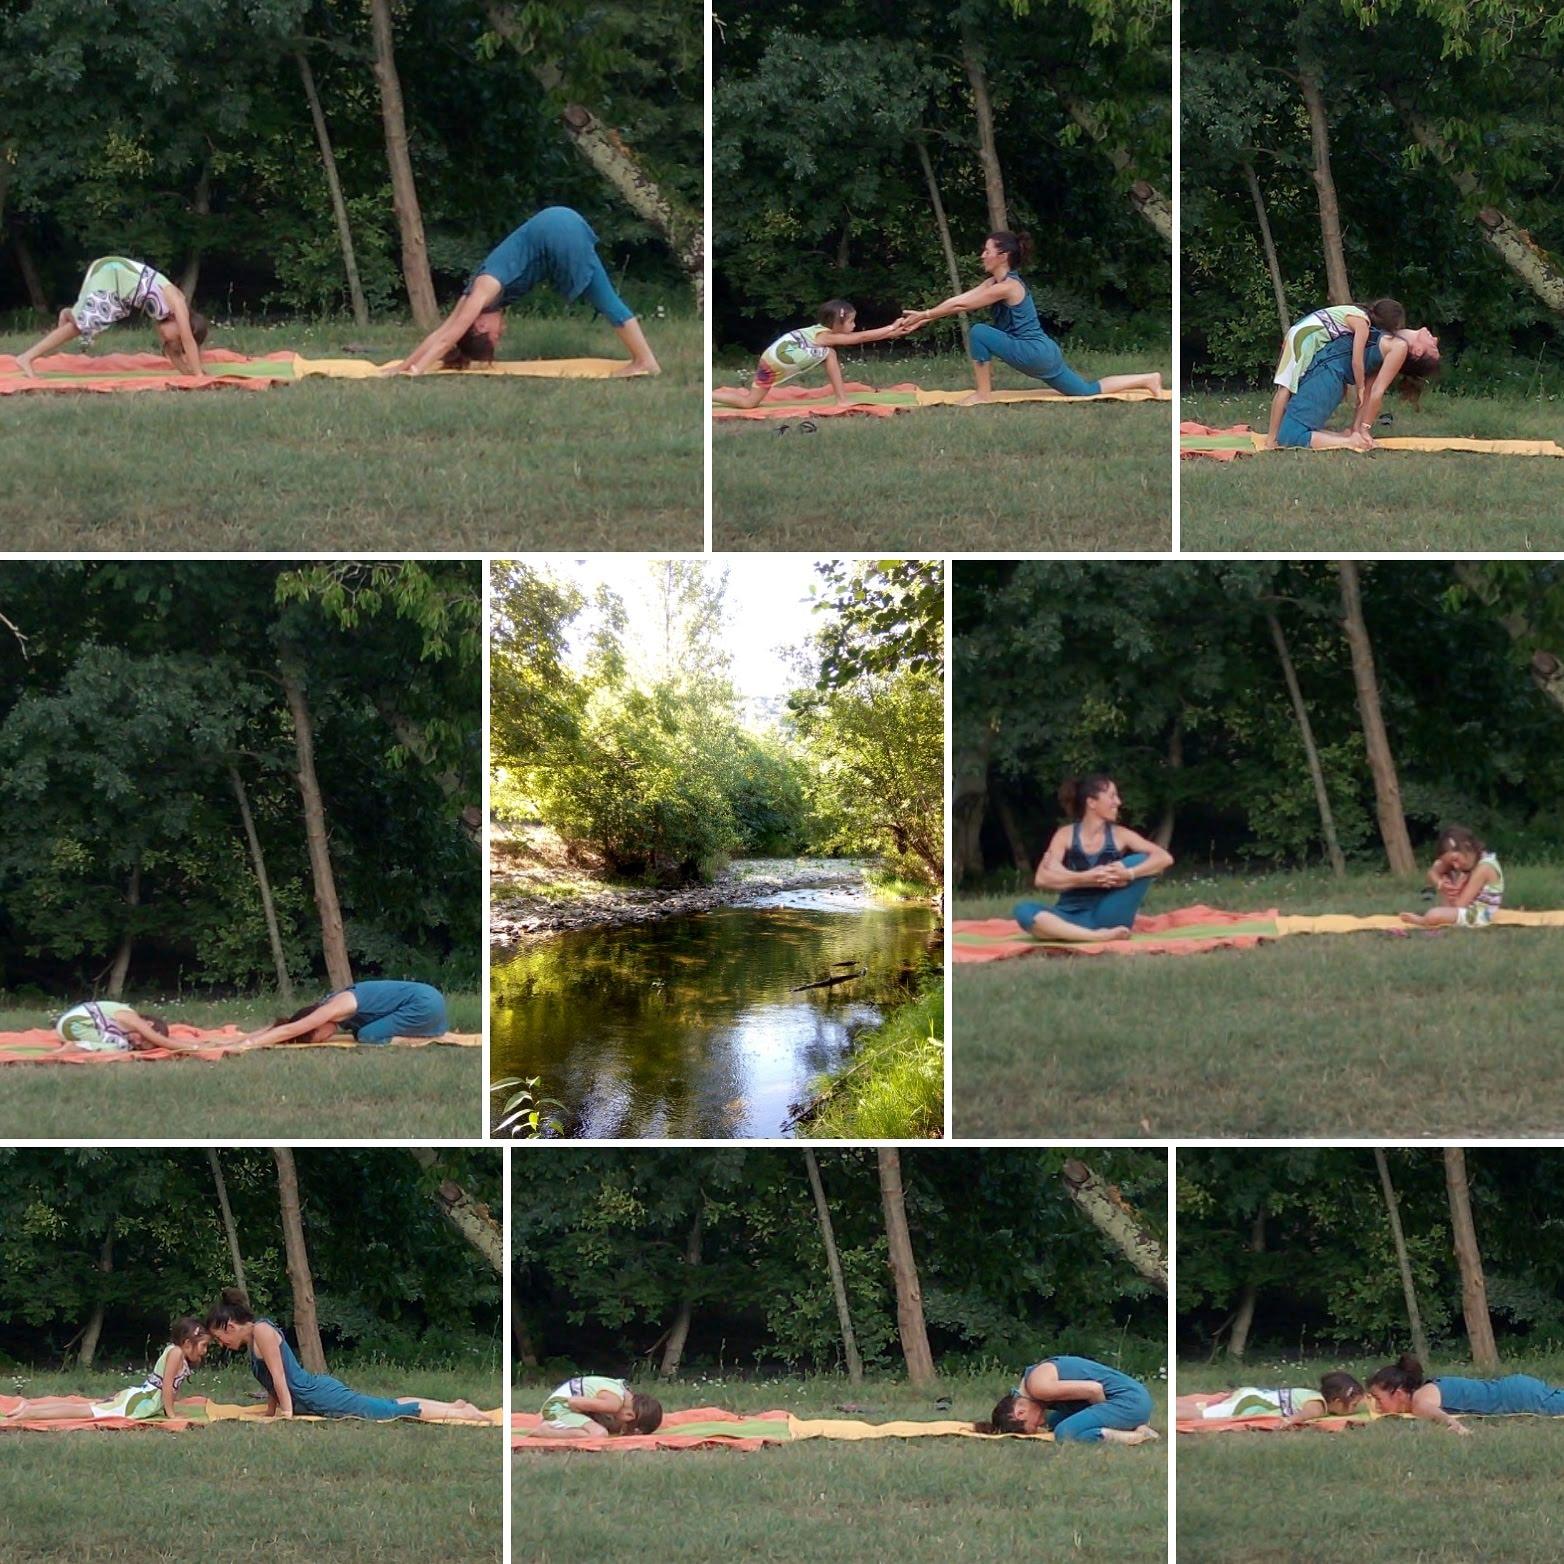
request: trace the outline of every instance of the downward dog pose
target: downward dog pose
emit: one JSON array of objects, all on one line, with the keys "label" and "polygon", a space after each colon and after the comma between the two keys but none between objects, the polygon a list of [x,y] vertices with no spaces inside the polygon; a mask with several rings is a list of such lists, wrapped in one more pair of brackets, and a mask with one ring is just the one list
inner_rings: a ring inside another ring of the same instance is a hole
[{"label": "downward dog pose", "polygon": [[142,1017],[130,1006],[111,1000],[85,1002],[75,1005],[60,1016],[55,1025],[56,1032],[66,1044],[92,1052],[123,1052],[143,1049],[186,1046],[169,1041],[169,1023],[161,1017]]},{"label": "downward dog pose", "polygon": [[988,280],[929,309],[908,312],[901,318],[915,327],[937,319],[991,307],[994,323],[973,325],[969,335],[976,390],[966,399],[968,403],[988,402],[992,396],[991,360],[996,357],[1024,374],[1039,379],[1066,396],[1084,396],[1135,388],[1162,390],[1161,373],[1153,372],[1111,376],[1089,382],[1068,366],[1059,345],[1042,329],[1030,289],[1018,270],[1029,263],[1033,245],[1029,235],[999,231],[988,235],[979,258]]},{"label": "downward dog pose", "polygon": [[1469,829],[1458,825],[1447,828],[1438,839],[1436,858],[1428,873],[1427,881],[1442,904],[1424,913],[1400,913],[1401,921],[1414,926],[1431,927],[1450,925],[1470,928],[1487,927],[1502,904],[1504,888],[1503,872],[1498,860]]},{"label": "downward dog pose", "polygon": [[1459,1415],[1523,1415],[1564,1416],[1564,1388],[1550,1386],[1534,1376],[1519,1374],[1484,1380],[1450,1376],[1426,1378],[1417,1358],[1405,1353],[1396,1364],[1379,1369],[1370,1379],[1367,1390],[1382,1414],[1408,1414],[1435,1422],[1460,1435],[1470,1435],[1471,1430],[1457,1420]]},{"label": "downward dog pose", "polygon": [[60,313],[56,327],[16,359],[24,374],[36,378],[33,361],[79,336],[88,344],[107,327],[128,317],[139,308],[153,320],[165,356],[180,373],[205,378],[199,350],[207,335],[207,323],[203,315],[190,309],[182,291],[151,265],[121,257],[105,257],[91,263],[75,304]]},{"label": "downward dog pose", "polygon": [[840,406],[853,401],[844,384],[835,348],[903,336],[915,327],[904,317],[889,326],[860,332],[855,330],[856,308],[849,300],[833,299],[821,306],[816,325],[788,332],[771,344],[760,356],[751,387],[746,391],[714,389],[713,400],[724,405],[742,408],[757,407],[775,388],[822,364]]},{"label": "downward dog pose", "polygon": [[1122,801],[1113,778],[1101,773],[1066,780],[1058,795],[1062,807],[1073,823],[1057,829],[1037,868],[1034,881],[1038,888],[1062,893],[1054,906],[1031,900],[1019,902],[1012,913],[1023,930],[1044,939],[1091,942],[1128,938],[1151,881],[1171,867],[1174,859],[1166,849],[1117,823]]},{"label": "downward dog pose", "polygon": [[1034,1433],[1045,1425],[1056,1439],[1068,1442],[1103,1442],[1135,1444],[1160,1437],[1148,1424],[1154,1406],[1147,1387],[1116,1370],[1084,1357],[1054,1356],[1026,1368],[1018,1386],[996,1404],[989,1422],[974,1424],[979,1433]]},{"label": "downward dog pose", "polygon": [[305,1371],[279,1328],[273,1322],[253,1315],[242,1290],[229,1288],[206,1316],[206,1329],[228,1351],[249,1351],[252,1372],[268,1393],[267,1416],[290,1418],[296,1413],[331,1418],[356,1418],[380,1421],[401,1419],[487,1421],[486,1415],[469,1401],[442,1402],[419,1398],[378,1398],[357,1393],[332,1376]]},{"label": "downward dog pose", "polygon": [[1268,436],[1267,448],[1329,449],[1346,447],[1365,451],[1373,449],[1372,429],[1390,384],[1402,375],[1402,395],[1415,404],[1420,398],[1423,384],[1439,367],[1438,341],[1427,328],[1371,333],[1363,354],[1364,372],[1375,376],[1346,433],[1324,428],[1343,398],[1352,375],[1353,338],[1343,335],[1317,346],[1313,358],[1276,425],[1274,444]]},{"label": "downward dog pose", "polygon": [[2,1420],[23,1421],[127,1418],[139,1420],[174,1416],[175,1396],[193,1369],[205,1359],[211,1339],[201,1321],[187,1316],[173,1321],[170,1341],[141,1385],[123,1390],[109,1400],[84,1407],[80,1399],[48,1398],[24,1401]]},{"label": "downward dog pose", "polygon": [[1343,1371],[1333,1371],[1322,1376],[1319,1387],[1241,1387],[1229,1392],[1219,1401],[1207,1402],[1195,1397],[1180,1398],[1175,1402],[1177,1418],[1214,1420],[1235,1418],[1281,1416],[1292,1427],[1327,1416],[1346,1416],[1368,1409],[1364,1387],[1351,1375]]},{"label": "downward dog pose", "polygon": [[437,365],[464,370],[470,363],[491,363],[505,329],[504,309],[546,280],[570,303],[582,297],[609,322],[632,357],[614,373],[618,378],[659,374],[660,367],[635,316],[614,289],[596,249],[597,237],[584,218],[572,209],[553,205],[532,216],[493,249],[475,272],[455,309],[404,362],[387,366],[381,373],[420,374]]},{"label": "downward dog pose", "polygon": [[1267,443],[1274,448],[1284,411],[1320,347],[1347,334],[1352,339],[1352,379],[1356,394],[1356,406],[1361,407],[1367,392],[1366,384],[1365,353],[1371,332],[1392,333],[1406,327],[1405,308],[1395,299],[1383,298],[1366,305],[1330,305],[1308,315],[1287,330],[1274,380],[1277,389],[1274,395]]},{"label": "downward dog pose", "polygon": [[653,1433],[663,1420],[663,1408],[655,1398],[632,1390],[623,1379],[587,1375],[569,1379],[551,1392],[543,1407],[539,1432],[553,1437],[592,1438],[605,1432],[611,1436]]},{"label": "downward dog pose", "polygon": [[369,980],[337,992],[241,1039],[244,1045],[259,1046],[304,1038],[313,1043],[325,1042],[340,1029],[352,1033],[360,1043],[383,1044],[396,1037],[441,1037],[448,1029],[445,1001],[441,992],[428,984],[387,980]]}]

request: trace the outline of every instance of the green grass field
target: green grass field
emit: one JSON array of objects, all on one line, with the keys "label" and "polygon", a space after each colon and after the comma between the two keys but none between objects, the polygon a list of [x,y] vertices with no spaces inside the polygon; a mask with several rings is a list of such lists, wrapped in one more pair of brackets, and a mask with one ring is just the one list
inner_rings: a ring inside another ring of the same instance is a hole
[{"label": "green grass field", "polygon": [[[713,425],[713,544],[718,551],[834,549],[957,550],[1165,550],[1171,545],[1170,403],[1104,403],[1059,407],[929,408],[887,418],[823,418],[812,435],[771,422],[729,421]],[[897,355],[844,360],[846,378],[882,387],[910,380],[928,389],[972,389],[970,365],[961,355]],[[1172,367],[1165,345],[1145,350],[1071,354],[1072,365],[1088,375]],[[717,385],[744,382],[754,363],[728,356],[715,371]],[[1037,389],[1038,383],[996,364],[994,389]],[[806,384],[824,383],[818,372]]]},{"label": "green grass field", "polygon": [[[952,1031],[953,1120],[956,1136],[1342,1137],[1520,1137],[1564,1134],[1564,1069],[1552,976],[1564,951],[1564,930],[1496,928],[1399,937],[1380,933],[1292,937],[1253,949],[1177,957],[1024,957],[955,970]],[[1150,892],[1148,914],[1200,903],[1236,911],[1278,908],[1285,913],[1390,913],[1421,908],[1416,885],[1362,873],[1334,883],[1328,873],[1205,878],[1183,873]],[[1564,908],[1564,870],[1506,865],[1508,907]],[[1018,894],[957,900],[957,918],[1007,916]]]},{"label": "green grass field", "polygon": [[[740,1559],[939,1561],[1069,1557],[1137,1564],[1166,1559],[1166,1441],[1133,1447],[985,1442],[952,1438],[853,1443],[816,1441],[750,1453],[706,1451],[630,1455],[558,1453],[513,1456],[513,1557],[531,1564],[572,1564],[601,1549],[602,1537],[629,1529],[645,1555],[693,1564],[731,1564]],[[933,1394],[875,1380],[853,1388],[843,1379],[750,1383],[732,1380],[683,1382],[656,1391],[667,1408],[721,1404],[739,1412],[784,1409],[803,1417],[841,1417],[840,1401],[871,1407],[868,1420],[986,1417],[1004,1386],[996,1376],[943,1381],[952,1409],[936,1410]],[[550,1385],[533,1385],[514,1394],[518,1408],[540,1404]],[[1159,1432],[1167,1426],[1165,1386],[1154,1384]]]},{"label": "green grass field", "polygon": [[[1287,451],[1239,458],[1230,464],[1197,458],[1180,462],[1180,548],[1199,551],[1316,551],[1559,550],[1564,547],[1564,460],[1463,454],[1329,451]],[[1395,421],[1379,435],[1560,440],[1564,413],[1557,399],[1511,396],[1452,396],[1433,391],[1416,412],[1392,394],[1384,405]],[[1243,423],[1262,431],[1269,426],[1269,391],[1230,395],[1196,394],[1181,399],[1179,417],[1220,427]],[[1330,427],[1346,427],[1347,415],[1340,411]]]},{"label": "green grass field", "polygon": [[[471,1138],[482,1136],[485,1110],[481,1049],[432,1046],[418,1049],[363,1046],[353,1049],[296,1050],[265,1049],[212,1062],[194,1060],[98,1065],[0,1065],[0,1139],[57,1138],[88,1142],[110,1139],[214,1138],[219,1140],[261,1136],[342,1139],[386,1137]],[[271,999],[210,1002],[165,1001],[162,1006],[138,999],[150,1011],[195,1024],[258,1027],[282,1013]],[[22,1008],[12,1003],[0,1009],[0,1031],[52,1025],[60,1007]],[[479,1033],[483,1024],[478,994],[447,994],[452,1029]]]},{"label": "green grass field", "polygon": [[[1209,1564],[1290,1564],[1299,1559],[1329,1557],[1337,1548],[1371,1557],[1379,1564],[1463,1564],[1472,1560],[1502,1560],[1509,1564],[1539,1564],[1559,1558],[1559,1470],[1564,1458],[1564,1424],[1552,1419],[1471,1419],[1472,1438],[1463,1439],[1430,1425],[1394,1420],[1333,1436],[1311,1432],[1179,1437],[1177,1459],[1177,1510],[1179,1555]],[[1229,1388],[1233,1383],[1311,1384],[1328,1368],[1355,1367],[1361,1379],[1382,1360],[1356,1363],[1322,1362],[1217,1367],[1179,1364],[1180,1392]],[[1564,1377],[1564,1362],[1505,1364],[1505,1372],[1533,1372],[1558,1384]],[[1461,1375],[1471,1368],[1441,1363],[1440,1368]]]},{"label": "green grass field", "polygon": [[[586,550],[701,549],[703,539],[702,442],[703,329],[697,319],[649,317],[644,326],[665,372],[656,379],[621,382],[441,377],[380,382],[313,379],[260,392],[17,395],[0,398],[0,531],[8,549],[69,551],[370,549],[485,550],[558,549]],[[330,321],[213,329],[209,345],[255,354],[292,349],[310,357],[341,357],[350,342],[378,362],[406,352],[422,337],[413,327]],[[608,325],[578,311],[566,318],[512,318],[503,357],[623,356]],[[151,332],[121,327],[98,339],[103,351],[153,351]],[[0,352],[18,352],[38,335],[30,328],[0,333]]]},{"label": "green grass field", "polygon": [[[146,1431],[0,1434],[0,1557],[12,1564],[116,1560],[195,1564],[242,1558],[265,1559],[271,1564],[319,1564],[319,1560],[498,1561],[501,1555],[503,1431],[436,1425],[341,1422],[214,1425],[177,1434]],[[372,1394],[418,1394],[498,1405],[501,1390],[494,1374],[344,1369],[354,1387]],[[107,1396],[133,1380],[132,1373],[5,1373],[0,1382],[6,1394]],[[247,1371],[199,1369],[185,1389],[221,1401],[246,1401],[258,1388]]]}]

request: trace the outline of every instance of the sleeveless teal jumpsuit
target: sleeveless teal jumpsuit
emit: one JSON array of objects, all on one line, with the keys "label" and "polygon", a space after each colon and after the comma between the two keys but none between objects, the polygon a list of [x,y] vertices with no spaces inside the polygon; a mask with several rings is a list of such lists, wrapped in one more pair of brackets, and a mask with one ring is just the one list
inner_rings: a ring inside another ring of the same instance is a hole
[{"label": "sleeveless teal jumpsuit", "polygon": [[[1278,447],[1308,448],[1311,434],[1325,427],[1352,383],[1352,337],[1336,338],[1319,349],[1285,410],[1278,432]],[[1365,351],[1365,378],[1368,383],[1383,365],[1379,333],[1373,333]]]},{"label": "sleeveless teal jumpsuit", "polygon": [[[1067,1442],[1101,1442],[1103,1428],[1129,1431],[1149,1421],[1153,1410],[1152,1396],[1144,1385],[1119,1371],[1092,1360],[1077,1356],[1059,1355],[1041,1361],[1055,1366],[1061,1379],[1073,1381],[1095,1381],[1103,1386],[1107,1398],[1101,1403],[1054,1403],[1047,1409],[1046,1422],[1055,1439]],[[1015,1393],[1023,1394],[1026,1377],[1035,1365],[1030,1365],[1023,1375]]]},{"label": "sleeveless teal jumpsuit", "polygon": [[544,208],[511,233],[492,250],[473,275],[490,275],[502,284],[500,308],[515,302],[541,283],[547,281],[570,303],[582,297],[617,328],[634,318],[634,313],[615,292],[597,250],[597,236],[585,219],[571,208],[556,206]]},{"label": "sleeveless teal jumpsuit", "polygon": [[1019,273],[1012,272],[1009,279],[1023,283],[1023,299],[1016,305],[1001,303],[992,306],[993,325],[978,323],[970,329],[970,356],[975,362],[986,363],[996,357],[1022,373],[1041,380],[1055,390],[1070,396],[1096,395],[1100,389],[1099,381],[1087,381],[1067,365],[1059,345],[1043,330],[1030,289]]},{"label": "sleeveless teal jumpsuit", "polygon": [[[422,1405],[414,1399],[396,1400],[372,1397],[355,1392],[334,1377],[310,1373],[302,1367],[282,1330],[269,1320],[260,1321],[278,1330],[285,1377],[295,1413],[332,1418],[354,1418],[382,1421],[419,1417]],[[269,1394],[276,1394],[269,1370],[252,1345],[250,1357],[252,1372]]]},{"label": "sleeveless teal jumpsuit", "polygon": [[1442,1410],[1453,1415],[1503,1415],[1532,1414],[1550,1416],[1564,1416],[1564,1388],[1552,1387],[1532,1375],[1515,1374],[1490,1380],[1440,1376],[1428,1381],[1439,1388]]},{"label": "sleeveless teal jumpsuit", "polygon": [[[1049,911],[1067,921],[1088,929],[1100,929],[1121,926],[1133,927],[1134,919],[1156,876],[1134,878],[1123,886],[1108,891],[1083,887],[1066,890],[1054,905],[1034,900],[1024,900],[1014,907],[1013,916],[1024,931],[1031,932],[1032,924],[1040,911]],[[1080,825],[1078,821],[1073,828],[1072,844],[1063,857],[1063,867],[1078,873],[1105,864],[1121,862],[1131,869],[1147,860],[1144,853],[1122,853],[1117,848],[1111,823],[1106,826],[1103,847],[1095,854],[1086,854],[1081,845]]]}]

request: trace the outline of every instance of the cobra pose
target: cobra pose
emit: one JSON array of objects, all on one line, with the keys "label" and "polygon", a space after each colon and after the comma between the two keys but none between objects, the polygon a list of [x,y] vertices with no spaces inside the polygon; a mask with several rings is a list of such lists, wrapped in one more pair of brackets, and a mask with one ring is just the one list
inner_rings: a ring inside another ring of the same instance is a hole
[{"label": "cobra pose", "polygon": [[194,1369],[203,1362],[212,1339],[200,1320],[187,1316],[175,1320],[170,1329],[171,1342],[165,1346],[142,1384],[124,1390],[108,1400],[84,1405],[81,1400],[55,1397],[23,1401],[0,1421],[17,1422],[123,1418],[139,1420],[174,1416],[176,1394]]},{"label": "cobra pose", "polygon": [[1554,1387],[1531,1375],[1516,1374],[1490,1380],[1443,1375],[1427,1378],[1418,1359],[1406,1353],[1394,1364],[1381,1368],[1368,1381],[1368,1392],[1380,1413],[1409,1415],[1439,1424],[1455,1434],[1469,1436],[1472,1431],[1458,1420],[1460,1415],[1489,1416],[1514,1415],[1564,1416],[1564,1387]]}]

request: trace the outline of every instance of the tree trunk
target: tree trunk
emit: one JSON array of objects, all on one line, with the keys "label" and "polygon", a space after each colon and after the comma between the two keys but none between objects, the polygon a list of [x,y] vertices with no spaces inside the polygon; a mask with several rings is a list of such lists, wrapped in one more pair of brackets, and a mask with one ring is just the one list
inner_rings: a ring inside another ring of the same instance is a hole
[{"label": "tree trunk", "polygon": [[1471,1211],[1464,1149],[1446,1146],[1443,1153],[1451,1217],[1454,1252],[1461,1272],[1463,1313],[1474,1366],[1483,1374],[1496,1374],[1499,1368],[1499,1359],[1486,1298],[1485,1278]]},{"label": "tree trunk", "polygon": [[403,99],[395,59],[390,0],[369,0],[374,44],[374,73],[379,88],[388,166],[392,185],[393,203],[400,233],[403,276],[415,324],[423,331],[432,330],[440,318],[434,292],[420,207],[411,163]]},{"label": "tree trunk", "polygon": [[963,21],[961,28],[962,61],[972,90],[974,112],[978,137],[978,156],[984,179],[989,224],[992,231],[1008,231],[1009,223],[1002,171],[997,152],[992,109],[981,47],[970,24]]},{"label": "tree trunk", "polygon": [[512,1324],[512,1332],[517,1359],[525,1368],[536,1368],[540,1366],[540,1359],[535,1345],[520,1314],[513,1307]]},{"label": "tree trunk", "polygon": [[[1525,612],[1518,607],[1506,611],[1501,609],[1497,592],[1484,573],[1483,563],[1474,561],[1453,561],[1453,570],[1458,580],[1478,600],[1494,611],[1497,619],[1516,645],[1523,649],[1533,648],[1538,634]],[[1564,711],[1564,659],[1546,649],[1536,648],[1529,651],[1528,672],[1538,691],[1554,705]]]},{"label": "tree trunk", "polygon": [[[444,1178],[432,1192],[432,1197],[449,1225],[489,1263],[497,1274],[503,1275],[505,1270],[503,1223],[492,1214],[487,1204],[474,1199],[454,1180]],[[430,1148],[408,1147],[409,1153],[426,1171],[437,1170],[439,1162],[438,1154]]]},{"label": "tree trunk", "polygon": [[996,814],[1006,838],[1016,870],[1022,877],[1031,876],[1035,861],[1030,853],[1009,799],[1000,784],[996,782],[991,786],[991,794]]},{"label": "tree trunk", "polygon": [[310,1373],[327,1373],[327,1367],[317,1319],[314,1289],[303,1227],[296,1167],[292,1147],[278,1146],[273,1148],[277,1167],[281,1216],[285,1245],[287,1268],[293,1295],[294,1329],[298,1344],[300,1361]]},{"label": "tree trunk", "polygon": [[[1064,90],[1056,79],[1050,79],[1053,90],[1071,119],[1104,154],[1116,172],[1123,174],[1132,168],[1133,160],[1127,148],[1109,142],[1106,131],[1097,115],[1086,103]],[[1138,214],[1171,246],[1173,237],[1173,220],[1171,206],[1167,198],[1148,181],[1136,179],[1129,188],[1130,200]]]},{"label": "tree trunk", "polygon": [[1374,1156],[1386,1208],[1403,1289],[1413,1347],[1418,1360],[1426,1365],[1429,1360],[1429,1346],[1422,1322],[1411,1265],[1399,1213],[1399,1204],[1383,1149],[1375,1147]]},{"label": "tree trunk", "polygon": [[1346,867],[1336,830],[1325,779],[1307,707],[1304,702],[1284,631],[1274,607],[1267,605],[1264,612],[1277,652],[1298,725],[1312,781],[1322,832],[1333,873],[1338,878],[1345,877]]},{"label": "tree trunk", "polygon": [[[963,291],[957,258],[941,193],[921,128],[914,140],[914,146],[927,186],[931,206],[953,296]],[[970,350],[970,324],[965,313],[956,316],[960,328],[964,352]]]},{"label": "tree trunk", "polygon": [[358,271],[350,222],[342,190],[332,142],[307,55],[301,47],[294,54],[311,113],[337,230],[354,321],[361,330],[369,324],[369,314]]},{"label": "tree trunk", "polygon": [[207,1147],[207,1154],[214,1180],[220,1211],[233,1265],[236,1286],[248,1295],[243,1259],[217,1148]]},{"label": "tree trunk", "polygon": [[889,1254],[896,1292],[898,1329],[910,1381],[914,1388],[925,1388],[935,1381],[935,1372],[926,1331],[919,1279],[906,1219],[904,1196],[898,1150],[881,1146],[877,1151],[879,1178]]},{"label": "tree trunk", "polygon": [[[199,282],[204,252],[203,224],[199,229],[179,282],[179,286],[187,301],[193,300]],[[199,220],[210,216],[211,204],[212,159],[209,153],[204,160],[196,186],[192,203],[192,211]]]},{"label": "tree trunk", "polygon": [[43,316],[51,313],[47,295],[30,248],[20,232],[12,231],[11,240],[17,263],[25,285],[32,308]]},{"label": "tree trunk", "polygon": [[1284,337],[1291,325],[1291,319],[1277,253],[1261,188],[1255,171],[1251,163],[1245,159],[1241,167],[1255,208],[1267,271],[1270,278],[1277,307],[1281,331]]},{"label": "tree trunk", "polygon": [[958,885],[972,875],[982,873],[981,833],[988,800],[988,758],[992,735],[985,732],[981,746],[974,749],[957,749],[953,760],[952,779],[953,877]]},{"label": "tree trunk", "polygon": [[855,1334],[830,1212],[816,1158],[812,1149],[805,1148],[802,1153],[817,1211],[833,1295],[843,1342],[844,1356],[849,1382],[854,1385],[862,1384],[863,1368]]},{"label": "tree trunk", "polygon": [[1392,874],[1411,876],[1416,868],[1402,808],[1396,767],[1383,720],[1371,641],[1363,615],[1358,567],[1354,560],[1336,561],[1341,591],[1344,627],[1350,648],[1359,710],[1375,789],[1378,823]]},{"label": "tree trunk", "polygon": [[[1258,1284],[1251,1279],[1243,1286],[1228,1342],[1227,1356],[1236,1361],[1242,1361],[1246,1355],[1248,1340],[1251,1333],[1258,1295]],[[1266,1212],[1263,1203],[1253,1221],[1249,1248],[1252,1253],[1264,1253],[1266,1240]]]},{"label": "tree trunk", "polygon": [[132,869],[126,892],[127,923],[110,969],[106,987],[106,997],[113,1000],[120,1000],[124,992],[134,945],[135,933],[129,921],[140,904],[141,869],[139,863]]},{"label": "tree trunk", "polygon": [[324,803],[315,766],[312,722],[307,696],[303,666],[296,652],[286,647],[279,655],[280,672],[293,723],[298,768],[296,774],[302,802],[314,893],[321,926],[323,952],[330,982],[337,991],[350,986],[353,980],[330,854]]},{"label": "tree trunk", "polygon": [[702,1257],[702,1230],[704,1199],[702,1195],[689,1231],[684,1258],[684,1284],[679,1308],[666,1340],[662,1359],[658,1369],[659,1377],[670,1377],[678,1372],[687,1339],[692,1317],[695,1279]]},{"label": "tree trunk", "polygon": [[[83,1332],[77,1356],[78,1367],[90,1370],[94,1361],[106,1315],[106,1305],[101,1296],[95,1303]],[[114,1223],[111,1219],[102,1244],[97,1269],[106,1275],[113,1272],[113,1261]]]},{"label": "tree trunk", "polygon": [[[374,695],[376,709],[392,729],[399,745],[423,765],[449,802],[455,802],[463,790],[461,775],[453,768],[436,769],[436,759],[426,732],[399,710],[385,691]],[[469,842],[475,847],[482,847],[482,813],[478,803],[466,803],[459,808],[458,821]]]},{"label": "tree trunk", "polygon": [[1166,1291],[1168,1284],[1167,1262],[1162,1244],[1143,1224],[1116,1187],[1100,1179],[1081,1161],[1072,1158],[1063,1165],[1061,1176],[1070,1199],[1140,1274]]},{"label": "tree trunk", "polygon": [[[1184,763],[1184,721],[1182,710],[1175,718],[1169,738],[1167,760],[1168,771],[1175,773],[1182,770]],[[1163,810],[1161,818],[1153,834],[1153,840],[1165,850],[1170,846],[1175,828],[1177,812],[1176,800],[1170,793]]]},{"label": "tree trunk", "polygon": [[279,995],[285,1008],[292,1008],[294,992],[289,972],[264,857],[249,805],[247,792],[237,766],[230,764],[228,768],[229,779],[239,808],[259,893],[278,982]]},{"label": "tree trunk", "polygon": [[1344,253],[1338,196],[1331,169],[1328,120],[1318,72],[1312,61],[1300,59],[1297,80],[1308,114],[1314,158],[1312,177],[1316,189],[1329,304],[1346,304],[1352,301]]}]

